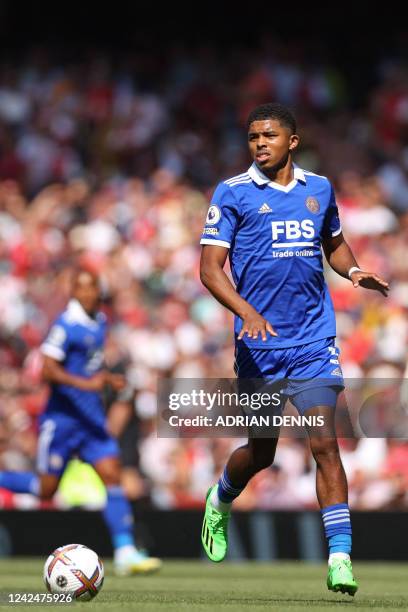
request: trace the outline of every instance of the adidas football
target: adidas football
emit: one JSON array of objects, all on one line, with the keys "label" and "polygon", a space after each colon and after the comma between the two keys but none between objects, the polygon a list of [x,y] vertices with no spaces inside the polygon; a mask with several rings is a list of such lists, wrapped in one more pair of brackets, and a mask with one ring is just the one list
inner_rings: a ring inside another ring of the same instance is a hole
[{"label": "adidas football", "polygon": [[44,566],[44,581],[47,588],[51,593],[62,593],[69,594],[75,599],[83,601],[89,600],[95,597],[101,589],[104,578],[104,570],[102,562],[94,551],[83,545],[77,544],[70,544],[56,549],[47,559]]}]

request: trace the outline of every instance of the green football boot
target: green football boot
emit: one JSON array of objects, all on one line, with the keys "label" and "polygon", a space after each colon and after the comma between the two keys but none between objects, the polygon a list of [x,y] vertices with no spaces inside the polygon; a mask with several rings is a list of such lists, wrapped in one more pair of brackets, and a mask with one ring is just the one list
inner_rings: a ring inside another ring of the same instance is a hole
[{"label": "green football boot", "polygon": [[214,562],[221,562],[225,557],[227,551],[228,541],[228,523],[230,516],[230,512],[220,512],[210,503],[210,497],[213,491],[218,485],[215,485],[207,491],[205,512],[202,529],[201,536],[202,543],[205,551],[210,560]]},{"label": "green football boot", "polygon": [[354,596],[358,589],[358,584],[354,578],[353,574],[351,560],[334,559],[328,570],[327,585],[328,589],[334,592],[348,593],[349,595]]}]

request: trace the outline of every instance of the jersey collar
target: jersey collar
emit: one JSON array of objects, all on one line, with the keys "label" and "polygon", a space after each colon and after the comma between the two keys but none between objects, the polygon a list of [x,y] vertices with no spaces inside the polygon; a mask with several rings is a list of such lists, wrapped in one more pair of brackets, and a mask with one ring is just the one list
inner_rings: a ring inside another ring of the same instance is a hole
[{"label": "jersey collar", "polygon": [[97,328],[99,321],[99,312],[96,316],[96,319],[91,318],[86,312],[78,300],[73,298],[69,300],[66,311],[69,318],[71,322],[77,323],[90,328]]},{"label": "jersey collar", "polygon": [[264,185],[266,184],[270,187],[287,193],[296,186],[297,182],[300,181],[306,184],[306,180],[305,175],[302,169],[294,164],[293,163],[294,178],[288,185],[284,186],[270,180],[258,167],[254,161],[248,170],[248,174],[253,181],[259,185]]}]

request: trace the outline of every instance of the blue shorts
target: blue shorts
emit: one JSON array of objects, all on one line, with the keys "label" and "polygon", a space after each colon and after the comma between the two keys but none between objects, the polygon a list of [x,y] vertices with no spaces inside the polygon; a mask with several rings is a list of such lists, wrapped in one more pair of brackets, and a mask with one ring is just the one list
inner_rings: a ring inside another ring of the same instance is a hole
[{"label": "blue shorts", "polygon": [[326,338],[303,345],[280,349],[253,349],[243,344],[237,345],[235,353],[235,371],[239,379],[261,379],[269,381],[283,381],[280,390],[284,398],[289,398],[300,414],[316,406],[329,406],[335,408],[338,394],[344,387],[343,375],[339,361],[339,349],[335,344],[335,338]]},{"label": "blue shorts", "polygon": [[80,420],[67,418],[66,416],[45,413],[41,419],[37,456],[37,469],[40,474],[46,474],[61,475],[72,456],[77,456],[86,462],[93,465],[100,460],[110,456],[117,457],[119,453],[117,442],[110,435],[102,425],[84,426]]}]

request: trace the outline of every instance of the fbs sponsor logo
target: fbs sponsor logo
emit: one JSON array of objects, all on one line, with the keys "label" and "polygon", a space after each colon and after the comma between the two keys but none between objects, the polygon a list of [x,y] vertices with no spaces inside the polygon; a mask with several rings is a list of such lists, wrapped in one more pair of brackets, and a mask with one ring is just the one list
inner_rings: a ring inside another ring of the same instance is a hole
[{"label": "fbs sponsor logo", "polygon": [[282,234],[284,239],[288,240],[305,239],[313,239],[315,235],[314,222],[309,219],[305,219],[300,222],[298,220],[272,221],[272,239],[274,242],[280,240]]},{"label": "fbs sponsor logo", "polygon": [[206,224],[209,225],[214,225],[218,223],[221,217],[221,212],[219,208],[215,205],[211,205],[208,211],[206,220]]},{"label": "fbs sponsor logo", "polygon": [[259,208],[258,213],[261,214],[272,213],[273,211],[271,207],[266,203],[265,203]]}]

